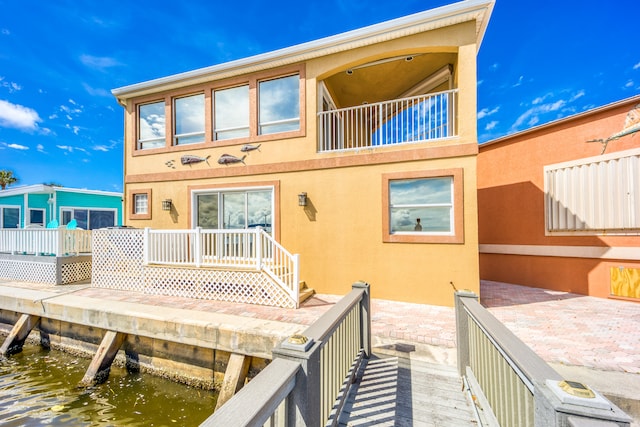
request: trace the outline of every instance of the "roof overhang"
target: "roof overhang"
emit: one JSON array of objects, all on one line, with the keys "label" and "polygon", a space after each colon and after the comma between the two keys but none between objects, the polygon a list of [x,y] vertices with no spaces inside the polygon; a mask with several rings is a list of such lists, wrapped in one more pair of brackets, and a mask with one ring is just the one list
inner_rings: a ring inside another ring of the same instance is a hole
[{"label": "roof overhang", "polygon": [[122,193],[97,190],[79,189],[75,188],[61,187],[43,184],[35,184],[33,185],[28,185],[10,188],[4,190],[0,190],[0,197],[17,195],[28,194],[52,194],[59,191],[66,192],[86,194],[122,197]]},{"label": "roof overhang", "polygon": [[112,93],[121,104],[128,99],[149,94],[163,90],[169,90],[189,85],[193,85],[260,71],[267,69],[293,64],[328,55],[338,53],[424,32],[472,21],[476,22],[476,42],[479,50],[494,6],[494,0],[466,0],[463,1],[354,30],[340,34],[262,54],[199,69],[113,89]]}]

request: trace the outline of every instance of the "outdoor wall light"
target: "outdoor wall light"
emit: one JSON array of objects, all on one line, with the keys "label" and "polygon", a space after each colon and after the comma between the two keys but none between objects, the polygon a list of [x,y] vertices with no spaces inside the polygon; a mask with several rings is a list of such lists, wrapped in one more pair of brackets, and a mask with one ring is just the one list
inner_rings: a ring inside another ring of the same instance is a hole
[{"label": "outdoor wall light", "polygon": [[165,211],[170,211],[172,206],[172,200],[170,199],[166,199],[162,201],[162,210]]},{"label": "outdoor wall light", "polygon": [[298,205],[301,206],[307,206],[307,193],[305,192],[300,192],[302,193],[298,194]]}]

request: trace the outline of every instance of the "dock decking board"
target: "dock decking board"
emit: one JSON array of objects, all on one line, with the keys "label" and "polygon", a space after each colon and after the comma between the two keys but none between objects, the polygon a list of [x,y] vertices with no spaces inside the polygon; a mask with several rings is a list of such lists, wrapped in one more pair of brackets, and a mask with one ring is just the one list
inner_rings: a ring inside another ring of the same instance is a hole
[{"label": "dock decking board", "polygon": [[462,387],[462,381],[458,375],[455,367],[435,365],[425,361],[373,353],[373,357],[367,361],[361,373],[361,380],[352,387],[339,420],[339,426],[433,426],[444,427],[477,426],[476,418],[470,401]]}]

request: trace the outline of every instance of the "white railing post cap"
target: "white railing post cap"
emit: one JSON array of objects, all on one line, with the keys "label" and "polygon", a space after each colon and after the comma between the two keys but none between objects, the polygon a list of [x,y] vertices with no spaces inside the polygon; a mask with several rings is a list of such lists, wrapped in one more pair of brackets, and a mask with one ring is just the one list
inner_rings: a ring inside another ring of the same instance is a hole
[{"label": "white railing post cap", "polygon": [[303,352],[305,352],[313,345],[314,341],[313,339],[300,334],[296,334],[291,336],[281,344],[281,347],[285,349]]}]

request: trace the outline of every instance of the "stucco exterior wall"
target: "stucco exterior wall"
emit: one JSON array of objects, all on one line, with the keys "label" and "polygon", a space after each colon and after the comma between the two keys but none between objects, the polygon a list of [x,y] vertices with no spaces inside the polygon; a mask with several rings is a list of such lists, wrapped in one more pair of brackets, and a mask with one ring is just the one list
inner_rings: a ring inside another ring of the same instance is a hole
[{"label": "stucco exterior wall", "polygon": [[[206,105],[211,103],[211,88],[222,82],[216,81],[127,100],[125,118],[125,222],[127,226],[181,229],[194,227],[192,191],[207,189],[265,185],[275,188],[274,236],[289,252],[300,254],[301,278],[319,293],[346,294],[356,279],[371,283],[372,296],[376,298],[452,306],[453,286],[479,292],[476,168],[477,143],[476,128],[476,24],[468,22],[308,61],[257,73],[258,77],[293,72],[301,74],[301,132],[255,142],[262,144],[259,150],[250,152],[242,163],[227,166],[217,164],[217,160],[224,152],[241,157],[242,143],[206,141],[202,144],[147,150],[136,150],[136,106],[141,103],[204,90]],[[327,76],[354,65],[392,56],[417,53],[449,53],[455,56],[453,82],[458,91],[456,105],[457,137],[404,145],[365,148],[360,151],[317,153],[318,81]],[[457,243],[390,243],[383,240],[383,191],[382,175],[403,172],[439,172],[454,169],[460,171],[461,183],[454,210],[461,215],[461,228],[455,233],[462,238]],[[149,193],[149,216],[142,219],[132,218],[132,195],[138,192]],[[209,161],[185,166],[180,164],[180,158],[184,153],[207,157]],[[305,207],[298,206],[297,197],[300,192],[308,193],[309,204]],[[211,107],[205,107],[207,136],[211,134]],[[161,204],[164,199],[172,199],[172,211],[162,211]],[[221,83],[233,83],[238,79],[233,78]]]},{"label": "stucco exterior wall", "polygon": [[[629,99],[522,133],[480,146],[478,158],[478,193],[480,260],[480,278],[602,297],[610,295],[610,271],[612,267],[640,268],[640,236],[636,231],[625,234],[562,235],[545,233],[544,188],[544,166],[574,160],[600,156],[603,147],[600,143],[587,141],[606,138],[622,130],[628,112],[640,102],[640,96]],[[640,147],[640,134],[636,133],[609,142],[605,153],[613,153]]]}]

